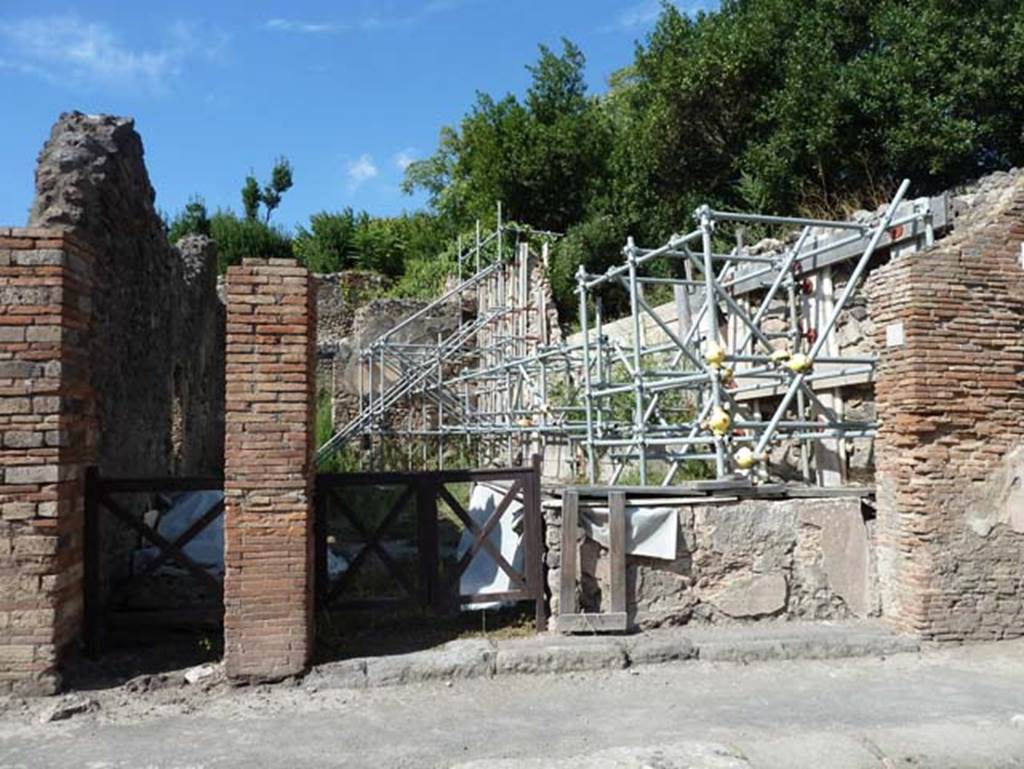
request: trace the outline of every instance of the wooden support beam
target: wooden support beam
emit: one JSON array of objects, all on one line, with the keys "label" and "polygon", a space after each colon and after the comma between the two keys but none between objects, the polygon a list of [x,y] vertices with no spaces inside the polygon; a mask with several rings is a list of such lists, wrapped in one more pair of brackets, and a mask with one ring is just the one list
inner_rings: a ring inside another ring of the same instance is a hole
[{"label": "wooden support beam", "polygon": [[576,589],[578,550],[577,539],[579,494],[574,488],[564,488],[562,496],[562,521],[561,540],[562,541],[559,615],[576,613],[578,607]]},{"label": "wooden support beam", "polygon": [[627,598],[626,593],[626,529],[625,494],[621,491],[611,491],[609,495],[609,549],[610,567],[609,571],[610,587],[610,612],[615,613],[622,613],[626,611]]}]

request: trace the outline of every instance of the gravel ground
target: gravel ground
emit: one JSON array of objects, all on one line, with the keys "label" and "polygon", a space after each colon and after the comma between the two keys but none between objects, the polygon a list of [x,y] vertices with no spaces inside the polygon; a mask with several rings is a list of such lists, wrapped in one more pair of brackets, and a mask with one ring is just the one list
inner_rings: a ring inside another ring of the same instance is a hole
[{"label": "gravel ground", "polygon": [[[0,767],[201,769],[279,767],[527,767],[771,768],[776,767],[1024,767],[1024,642],[1007,642],[892,655],[839,659],[780,659],[750,663],[694,660],[621,669],[437,680],[380,688],[346,689],[321,686],[327,678],[245,688],[228,687],[216,666],[202,669],[210,674],[190,685],[180,673],[136,678],[124,685],[39,700],[6,700],[0,711]],[[95,701],[65,720],[41,723],[61,702],[74,704],[76,697]]]}]

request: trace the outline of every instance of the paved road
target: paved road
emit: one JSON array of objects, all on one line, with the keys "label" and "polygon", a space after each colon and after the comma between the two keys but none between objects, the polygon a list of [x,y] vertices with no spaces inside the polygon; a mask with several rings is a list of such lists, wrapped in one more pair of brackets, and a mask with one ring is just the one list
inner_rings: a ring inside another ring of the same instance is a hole
[{"label": "paved road", "polygon": [[146,712],[144,697],[66,722],[41,725],[10,717],[0,723],[0,767],[206,769],[281,767],[527,767],[624,767],[734,769],[885,767],[1024,767],[1024,643],[1010,642],[872,659],[767,662],[751,664],[688,662],[610,672],[494,678],[357,691],[311,691],[300,686],[237,690],[197,702],[168,700]]}]

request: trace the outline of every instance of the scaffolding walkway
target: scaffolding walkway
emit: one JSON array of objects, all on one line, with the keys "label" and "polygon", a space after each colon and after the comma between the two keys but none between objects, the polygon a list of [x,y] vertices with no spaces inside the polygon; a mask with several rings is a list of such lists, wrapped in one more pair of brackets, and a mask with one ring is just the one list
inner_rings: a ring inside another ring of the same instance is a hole
[{"label": "scaffolding walkway", "polygon": [[[848,441],[872,439],[874,422],[846,418],[842,387],[871,382],[876,354],[844,350],[838,334],[871,266],[887,255],[927,247],[951,224],[946,196],[905,200],[910,181],[904,181],[881,213],[855,221],[835,221],[697,209],[694,229],[651,249],[627,239],[622,262],[602,274],[576,273],[579,333],[563,341],[546,280],[552,236],[500,222],[484,237],[478,228],[468,248],[458,247],[458,276],[445,293],[359,351],[358,412],[317,451],[321,460],[357,440],[369,457],[384,457],[389,444],[413,466],[444,465],[451,452],[460,451],[476,466],[521,463],[534,453],[545,454],[546,474],[593,483],[670,486],[683,477],[777,479],[779,467],[792,458],[803,481],[820,485],[845,484],[844,455]],[[435,312],[455,307],[458,327],[432,344],[403,342],[403,330]],[[742,238],[747,231],[782,234],[775,248],[747,247]],[[605,306],[626,307],[626,316],[608,322]],[[655,295],[671,299],[656,307]]]}]

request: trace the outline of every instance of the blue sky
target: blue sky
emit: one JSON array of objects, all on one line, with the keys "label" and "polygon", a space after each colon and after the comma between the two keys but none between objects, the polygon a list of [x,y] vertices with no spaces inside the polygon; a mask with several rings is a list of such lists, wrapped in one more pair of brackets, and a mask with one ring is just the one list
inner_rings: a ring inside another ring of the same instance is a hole
[{"label": "blue sky", "polygon": [[[133,116],[145,144],[147,164],[161,210],[177,212],[193,193],[202,195],[210,207],[239,207],[239,188],[250,169],[263,181],[277,155],[288,156],[295,170],[295,182],[274,218],[289,229],[316,211],[350,206],[383,215],[419,207],[423,201],[400,194],[403,165],[434,150],[440,126],[458,121],[479,90],[498,95],[524,91],[539,42],[557,48],[563,35],[580,45],[587,57],[590,89],[601,91],[609,74],[631,61],[634,43],[651,29],[658,12],[658,0],[323,0],[203,2],[0,0],[0,86],[5,108],[0,128],[0,225],[23,225],[32,196],[35,158],[59,112],[75,109]],[[679,1],[686,12],[718,4],[712,0]]]}]

